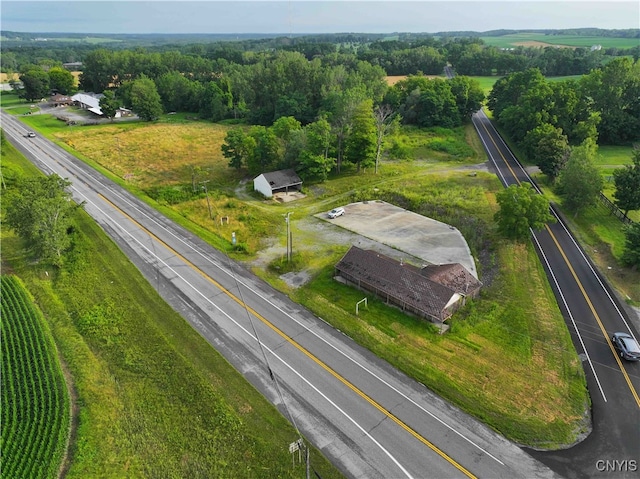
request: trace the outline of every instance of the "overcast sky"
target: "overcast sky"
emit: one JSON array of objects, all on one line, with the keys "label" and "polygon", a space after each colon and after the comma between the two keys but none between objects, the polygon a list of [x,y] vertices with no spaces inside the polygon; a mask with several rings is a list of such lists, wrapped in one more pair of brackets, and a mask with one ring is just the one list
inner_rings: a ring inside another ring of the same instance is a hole
[{"label": "overcast sky", "polygon": [[640,28],[640,1],[510,0],[459,0],[361,1],[339,0],[322,1],[304,0],[274,1],[270,0],[252,1],[237,0],[231,1],[209,0],[195,1],[139,1],[125,0],[95,1],[91,0],[71,1],[10,1],[2,0],[0,4],[0,27],[4,30],[24,32],[127,33],[317,33],[358,32],[374,33],[455,31],[459,30],[482,31],[497,29],[554,29],[592,27],[611,29]]}]

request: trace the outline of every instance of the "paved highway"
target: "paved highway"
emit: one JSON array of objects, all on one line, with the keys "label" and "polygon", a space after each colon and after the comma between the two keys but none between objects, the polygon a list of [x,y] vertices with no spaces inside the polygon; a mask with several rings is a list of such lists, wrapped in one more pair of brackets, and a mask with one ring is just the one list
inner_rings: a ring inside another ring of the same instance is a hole
[{"label": "paved highway", "polygon": [[[611,333],[624,330],[638,339],[638,333],[625,313],[623,306],[572,236],[556,210],[551,208],[558,221],[541,231],[532,232],[532,237],[570,331],[576,349],[582,358],[592,402],[593,431],[586,440],[567,450],[552,452],[531,452],[537,458],[568,478],[605,477],[640,477],[640,363],[629,363],[618,357],[610,341]],[[504,185],[525,182],[534,183],[501,139],[483,111],[474,114],[473,121],[497,173]]]},{"label": "paved highway", "polygon": [[86,165],[44,138],[24,138],[26,127],[2,111],[1,121],[8,139],[45,173],[54,172],[72,181],[72,192],[76,201],[85,201],[85,209],[120,246],[165,299],[178,311],[296,426],[304,437],[318,448],[350,478],[438,478],[461,477],[514,478],[559,477],[533,457],[396,370],[273,289],[222,254],[144,204]]}]

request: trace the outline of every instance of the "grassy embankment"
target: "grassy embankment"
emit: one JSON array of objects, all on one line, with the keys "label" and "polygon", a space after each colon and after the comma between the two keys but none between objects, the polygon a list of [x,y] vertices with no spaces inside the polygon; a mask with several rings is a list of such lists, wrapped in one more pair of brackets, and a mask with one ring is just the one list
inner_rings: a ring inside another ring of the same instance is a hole
[{"label": "grassy embankment", "polygon": [[[80,213],[76,221],[75,245],[64,269],[60,271],[35,263],[24,250],[21,241],[2,227],[2,269],[22,278],[47,318],[58,347],[73,377],[78,397],[79,425],[71,452],[71,465],[67,478],[108,477],[253,477],[302,477],[305,465],[293,464],[287,446],[297,438],[295,431],[274,407],[268,402],[173,310],[166,304],[117,247],[86,214]],[[8,145],[3,153],[3,173],[9,185],[16,174],[40,174]],[[311,451],[311,464],[324,478],[341,476],[315,449]]]},{"label": "grassy embankment", "polygon": [[[252,240],[247,246],[250,253],[271,240],[284,244],[282,213],[294,210],[292,225],[296,246],[294,256],[311,271],[312,282],[288,294],[358,341],[512,439],[532,446],[551,447],[573,441],[584,426],[583,416],[587,402],[583,372],[533,247],[500,242],[494,235],[491,218],[496,208],[494,194],[501,187],[494,176],[481,172],[472,177],[466,168],[484,159],[472,128],[454,130],[405,130],[406,140],[417,160],[384,162],[379,175],[349,170],[325,183],[305,187],[308,197],[294,204],[282,205],[254,198],[241,188],[239,198],[233,192],[238,176],[226,168],[226,162],[213,144],[201,150],[191,149],[219,133],[221,126],[195,123],[77,127],[54,127],[49,120],[32,116],[26,119],[37,129],[42,122],[48,134],[121,177],[133,173],[126,182],[138,192],[168,187],[190,189],[191,183],[189,165],[209,166],[210,191],[215,188],[214,212],[231,216],[233,228]],[[308,215],[372,194],[456,225],[466,235],[476,256],[484,258],[479,270],[493,279],[479,300],[455,317],[450,333],[441,337],[430,324],[413,319],[370,298],[369,310],[357,319],[352,312],[354,300],[363,294],[331,281],[332,266],[349,246],[342,244],[318,244],[318,238],[295,223],[313,220]],[[202,195],[172,205],[174,216],[189,226],[197,225],[228,245],[228,231],[208,219],[206,199]],[[172,150],[165,161],[153,145],[163,144],[170,137]],[[269,268],[258,273],[281,288],[287,288]],[[119,137],[121,152],[114,148],[114,137]]]}]

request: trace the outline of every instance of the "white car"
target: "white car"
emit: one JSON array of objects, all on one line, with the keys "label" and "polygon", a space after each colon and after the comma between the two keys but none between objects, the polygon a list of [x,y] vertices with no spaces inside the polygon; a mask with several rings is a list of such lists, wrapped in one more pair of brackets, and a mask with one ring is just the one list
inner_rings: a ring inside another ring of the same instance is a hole
[{"label": "white car", "polygon": [[35,138],[36,136],[34,132],[30,131],[24,136],[30,138]]},{"label": "white car", "polygon": [[338,208],[333,209],[328,213],[328,217],[332,219],[336,218],[345,214],[345,212],[344,208],[340,207]]}]

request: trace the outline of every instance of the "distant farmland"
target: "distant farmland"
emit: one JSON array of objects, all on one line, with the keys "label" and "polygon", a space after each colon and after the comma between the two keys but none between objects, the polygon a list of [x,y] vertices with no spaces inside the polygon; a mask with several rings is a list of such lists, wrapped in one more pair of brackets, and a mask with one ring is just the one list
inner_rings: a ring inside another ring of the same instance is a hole
[{"label": "distant farmland", "polygon": [[636,38],[626,38],[591,36],[561,35],[553,35],[538,33],[518,33],[500,36],[486,36],[480,37],[486,44],[503,48],[512,48],[518,46],[537,46],[539,47],[552,46],[572,48],[582,47],[589,48],[594,45],[600,45],[604,48],[618,48],[622,49],[635,47],[640,44],[640,39]]}]

